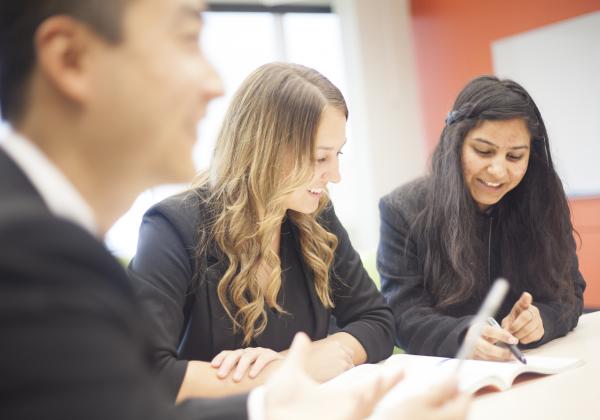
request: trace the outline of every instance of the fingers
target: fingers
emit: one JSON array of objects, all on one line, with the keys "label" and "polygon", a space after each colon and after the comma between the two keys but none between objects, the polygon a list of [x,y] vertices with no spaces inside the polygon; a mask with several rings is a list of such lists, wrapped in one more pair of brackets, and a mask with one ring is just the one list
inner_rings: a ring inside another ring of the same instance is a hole
[{"label": "fingers", "polygon": [[253,350],[248,350],[243,353],[238,362],[233,375],[233,380],[238,383],[243,377],[250,366],[252,364],[256,361],[259,356],[259,351],[253,351],[256,349],[251,349]]},{"label": "fingers", "polygon": [[543,325],[541,328],[537,328],[532,331],[531,333],[520,339],[521,343],[525,344],[529,344],[535,342],[539,340],[543,337],[544,333]]},{"label": "fingers", "polygon": [[217,368],[220,366],[221,366],[222,362],[225,358],[229,352],[230,351],[222,351],[212,359],[211,364],[212,367]]},{"label": "fingers", "polygon": [[512,314],[512,312],[504,318],[502,319],[501,324],[502,329],[507,330],[508,330],[514,319],[511,314]]},{"label": "fingers", "polygon": [[271,350],[265,349],[265,351],[261,353],[252,365],[252,367],[249,372],[249,377],[253,379],[270,363],[275,360],[280,360],[283,358],[280,354],[276,352]]},{"label": "fingers", "polygon": [[282,358],[278,353],[272,350],[264,348],[247,348],[230,351],[223,351],[213,358],[211,362],[211,366],[218,368],[217,375],[220,379],[225,379],[233,370],[233,375],[232,379],[236,382],[241,381],[247,371],[249,377],[253,379],[271,362]]},{"label": "fingers", "polygon": [[519,340],[506,330],[502,328],[497,328],[486,324],[482,332],[482,337],[489,342],[493,344],[497,343],[498,341],[510,344],[518,344]]},{"label": "fingers", "polygon": [[221,379],[226,378],[237,363],[240,359],[243,353],[242,348],[237,350],[229,351],[224,351],[219,354],[213,361],[214,364],[216,358],[224,354],[223,356],[219,358],[219,368],[217,372],[217,376]]},{"label": "fingers", "polygon": [[527,312],[531,313],[531,320],[522,327],[517,331],[515,332],[515,336],[519,338],[520,342],[524,344],[528,344],[539,340],[543,337],[544,333],[543,321],[542,320],[539,311],[536,307],[532,305]]},{"label": "fingers", "polygon": [[495,345],[482,338],[479,338],[472,358],[476,359],[494,361],[508,361],[513,360],[513,356],[511,352],[506,348]]},{"label": "fingers", "polygon": [[509,327],[509,331],[522,342],[522,340],[530,335],[537,336],[539,340],[542,336],[544,331],[541,316],[537,307],[531,305],[528,309],[520,314]]},{"label": "fingers", "polygon": [[523,292],[521,296],[515,305],[518,306],[521,312],[528,309],[529,307],[532,303],[532,296],[531,294],[527,292]]},{"label": "fingers", "polygon": [[503,319],[502,326],[515,336],[521,343],[526,344],[539,340],[543,337],[544,331],[542,319],[538,308],[532,304],[533,300],[531,294],[524,292],[514,305],[509,315]]},{"label": "fingers", "polygon": [[529,310],[525,310],[519,314],[509,326],[508,330],[516,336],[519,331],[526,325],[532,321],[534,317],[533,312]]},{"label": "fingers", "polygon": [[528,292],[523,292],[520,298],[516,301],[511,310],[509,316],[511,319],[513,322],[522,312],[527,310],[533,301],[533,297]]}]

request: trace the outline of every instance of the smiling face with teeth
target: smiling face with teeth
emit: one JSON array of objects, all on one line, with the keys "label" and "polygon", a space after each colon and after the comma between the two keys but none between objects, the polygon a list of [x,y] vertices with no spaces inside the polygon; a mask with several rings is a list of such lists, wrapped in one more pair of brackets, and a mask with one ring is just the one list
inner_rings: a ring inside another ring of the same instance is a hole
[{"label": "smiling face with teeth", "polygon": [[525,120],[518,118],[507,120],[485,120],[467,133],[462,146],[461,154],[463,177],[472,197],[482,211],[495,204],[501,200],[503,196],[516,187],[522,180],[527,170],[529,160],[531,136]]},{"label": "smiling face with teeth", "polygon": [[284,204],[286,208],[302,213],[309,214],[317,210],[321,198],[329,182],[338,183],[341,179],[339,171],[339,156],[346,139],[346,118],[343,112],[331,106],[326,106],[322,112],[315,140],[315,153],[314,174],[311,180],[307,185],[296,190],[288,196]]}]

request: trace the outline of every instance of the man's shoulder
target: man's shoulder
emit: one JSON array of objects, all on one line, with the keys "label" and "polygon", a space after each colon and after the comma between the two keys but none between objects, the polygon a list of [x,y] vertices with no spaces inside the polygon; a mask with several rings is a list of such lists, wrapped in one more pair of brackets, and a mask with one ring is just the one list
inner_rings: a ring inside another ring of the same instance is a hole
[{"label": "man's shoulder", "polygon": [[[121,266],[107,250],[101,241],[79,226],[67,220],[55,217],[45,209],[34,205],[25,197],[21,200],[14,199],[0,205],[0,272],[3,272],[2,281],[8,281],[12,278],[21,278],[23,285],[46,285],[50,283],[56,286],[86,285],[86,287],[115,288],[130,295],[129,285],[126,280],[125,274]],[[7,276],[3,273],[13,273],[13,276]]]}]

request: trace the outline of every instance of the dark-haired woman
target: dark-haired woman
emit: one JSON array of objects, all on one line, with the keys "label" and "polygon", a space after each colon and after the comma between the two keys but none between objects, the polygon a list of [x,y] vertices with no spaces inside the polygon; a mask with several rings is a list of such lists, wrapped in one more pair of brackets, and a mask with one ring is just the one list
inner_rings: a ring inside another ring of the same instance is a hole
[{"label": "dark-haired woman", "polygon": [[496,317],[503,328],[487,327],[479,340],[473,358],[490,360],[510,360],[513,356],[501,342],[534,347],[564,335],[575,327],[581,313],[585,283],[579,271],[569,209],[563,188],[552,162],[546,129],[538,108],[523,87],[513,81],[483,75],[468,83],[457,98],[432,157],[432,166],[430,175],[398,188],[380,201],[381,233],[377,259],[383,292],[393,309],[397,331],[397,343],[411,353],[453,357],[467,332],[470,321],[495,278],[502,276],[509,280],[512,288]]}]

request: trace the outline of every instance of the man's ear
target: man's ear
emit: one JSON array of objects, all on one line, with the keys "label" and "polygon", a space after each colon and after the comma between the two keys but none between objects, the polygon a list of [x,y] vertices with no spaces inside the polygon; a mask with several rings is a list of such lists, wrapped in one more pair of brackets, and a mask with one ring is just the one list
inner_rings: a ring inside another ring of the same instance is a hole
[{"label": "man's ear", "polygon": [[89,52],[97,38],[91,30],[83,24],[75,19],[67,16],[54,16],[43,22],[36,31],[35,41],[38,71],[52,87],[67,99],[78,104],[85,103],[90,93],[89,64],[90,66]]}]

